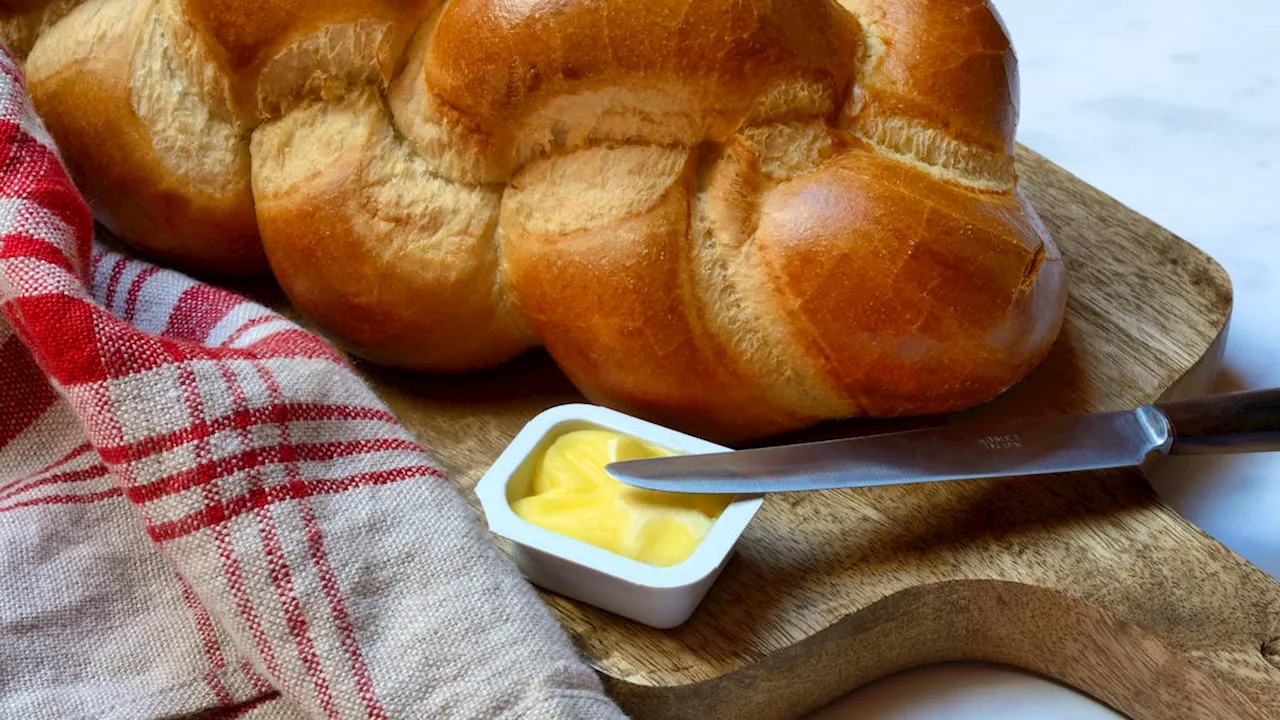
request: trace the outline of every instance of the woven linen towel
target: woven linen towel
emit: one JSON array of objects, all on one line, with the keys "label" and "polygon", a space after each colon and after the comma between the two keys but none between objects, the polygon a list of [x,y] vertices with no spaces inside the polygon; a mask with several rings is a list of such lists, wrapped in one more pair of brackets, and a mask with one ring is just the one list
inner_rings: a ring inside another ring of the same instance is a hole
[{"label": "woven linen towel", "polygon": [[16,62],[0,51],[0,504],[0,718],[149,718],[202,714],[213,717],[422,718],[622,718],[533,589],[493,549],[475,514],[406,431],[329,345],[262,306],[175,273],[93,247],[91,213],[70,182],[48,135],[32,111]]}]

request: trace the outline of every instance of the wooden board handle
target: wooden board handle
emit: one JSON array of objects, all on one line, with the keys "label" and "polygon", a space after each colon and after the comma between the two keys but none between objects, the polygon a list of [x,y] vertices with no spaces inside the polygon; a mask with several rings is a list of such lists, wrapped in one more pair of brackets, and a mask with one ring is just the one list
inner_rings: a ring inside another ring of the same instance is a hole
[{"label": "wooden board handle", "polygon": [[1280,451],[1280,387],[1263,390],[1238,392],[1167,403],[1157,403],[1156,407],[1164,413],[1172,425],[1174,440],[1169,454],[1182,455]]}]

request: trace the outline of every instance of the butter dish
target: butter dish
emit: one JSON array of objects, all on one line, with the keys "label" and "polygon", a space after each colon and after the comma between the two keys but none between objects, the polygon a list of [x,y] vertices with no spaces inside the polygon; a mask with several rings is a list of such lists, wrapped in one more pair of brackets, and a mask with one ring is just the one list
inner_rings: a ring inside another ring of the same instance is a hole
[{"label": "butter dish", "polygon": [[535,525],[518,516],[511,504],[527,492],[536,461],[559,436],[578,430],[601,429],[628,435],[683,455],[723,452],[728,448],[597,405],[569,404],[552,408],[529,420],[479,482],[475,488],[491,532],[512,541],[515,564],[529,581],[540,587],[662,630],[677,627],[692,615],[729,560],[741,536],[763,502],[763,495],[737,495],[711,526],[705,537],[688,558],[668,568],[650,565]]}]

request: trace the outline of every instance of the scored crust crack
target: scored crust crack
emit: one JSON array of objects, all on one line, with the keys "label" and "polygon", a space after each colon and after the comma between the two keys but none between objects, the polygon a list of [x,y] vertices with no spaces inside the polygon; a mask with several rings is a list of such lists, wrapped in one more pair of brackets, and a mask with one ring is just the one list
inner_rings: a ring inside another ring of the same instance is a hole
[{"label": "scored crust crack", "polygon": [[32,99],[101,221],[139,250],[180,267],[226,273],[272,272],[292,302],[352,353],[378,363],[441,373],[491,367],[541,344],[588,399],[721,441],[755,439],[833,418],[947,413],[989,401],[1023,378],[1043,359],[1062,325],[1067,284],[1061,256],[1018,184],[1014,161],[1018,106],[1017,63],[1004,23],[985,0],[87,0],[0,1],[0,38],[24,59]]}]

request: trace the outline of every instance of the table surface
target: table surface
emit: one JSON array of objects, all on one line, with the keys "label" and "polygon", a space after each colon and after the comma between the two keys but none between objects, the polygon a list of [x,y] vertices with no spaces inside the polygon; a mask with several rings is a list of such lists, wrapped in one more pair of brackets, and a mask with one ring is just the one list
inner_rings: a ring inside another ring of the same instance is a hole
[{"label": "table surface", "polygon": [[[1020,141],[1206,251],[1222,263],[1234,280],[1235,308],[1219,390],[1280,386],[1280,333],[1275,330],[1280,303],[1280,282],[1272,281],[1272,271],[1280,262],[1280,48],[1272,38],[1280,22],[1280,3],[1273,0],[1152,0],[1049,2],[1042,0],[995,0],[1018,50],[1022,80]],[[1068,689],[1023,673],[966,664],[927,668],[889,678],[854,693],[812,719],[935,720],[1026,718],[1086,720],[1118,718],[1115,713]],[[1170,460],[1151,480],[1165,501],[1195,524],[1273,576],[1280,577],[1280,454]]]}]

